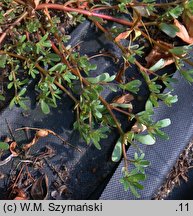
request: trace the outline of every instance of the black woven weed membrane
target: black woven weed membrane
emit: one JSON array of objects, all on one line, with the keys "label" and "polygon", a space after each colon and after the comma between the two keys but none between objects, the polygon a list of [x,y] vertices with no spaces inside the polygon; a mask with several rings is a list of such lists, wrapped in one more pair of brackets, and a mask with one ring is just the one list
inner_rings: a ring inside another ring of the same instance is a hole
[{"label": "black woven weed membrane", "polygon": [[[1,164],[0,169],[1,174],[0,183],[0,199],[12,199],[8,195],[10,181],[15,181],[18,175],[18,170],[23,168],[23,180],[28,175],[35,176],[38,182],[33,189],[32,199],[100,199],[132,199],[136,199],[129,192],[125,192],[122,186],[119,182],[122,164],[115,163],[111,161],[111,156],[115,143],[119,136],[117,132],[113,131],[109,134],[108,138],[101,141],[102,150],[98,150],[92,145],[86,145],[77,132],[73,130],[73,125],[75,118],[75,114],[73,109],[74,105],[69,97],[64,95],[57,108],[51,110],[50,114],[44,115],[39,107],[36,103],[36,93],[32,90],[34,83],[31,83],[28,88],[28,104],[30,109],[25,111],[15,106],[10,111],[9,106],[0,112],[0,123],[1,127],[0,132],[0,137],[13,137],[18,144],[28,143],[34,136],[35,131],[15,130],[23,127],[46,128],[56,133],[68,142],[64,143],[56,136],[50,135],[39,140],[30,150],[28,158],[24,160],[16,158],[12,158],[6,165]],[[168,174],[177,160],[180,154],[187,145],[190,140],[193,133],[193,115],[192,103],[193,95],[192,86],[188,85],[176,72],[174,76],[181,80],[174,87],[174,93],[178,95],[179,101],[171,109],[162,104],[155,111],[155,120],[166,118],[170,118],[172,122],[171,126],[165,129],[170,137],[169,141],[158,140],[154,146],[140,146],[146,155],[146,159],[150,161],[152,165],[147,170],[148,179],[142,184],[146,187],[141,193],[141,199],[152,199],[164,182]],[[103,51],[110,52],[115,58],[106,57],[94,58],[90,61],[97,65],[97,70],[92,72],[93,76],[106,72],[112,75],[122,66],[122,62],[114,60],[120,58],[121,54],[120,50],[113,44],[105,39],[105,35],[94,28],[89,21],[86,21],[74,30],[71,35],[70,45],[73,46],[79,44],[81,55],[85,54],[89,56],[95,55]],[[142,86],[138,95],[133,102],[134,112],[143,111],[149,92],[140,74],[134,66],[126,72],[126,76],[127,81],[138,79],[142,81]],[[108,102],[124,92],[110,93],[110,90],[106,89],[102,95]],[[124,128],[129,130],[128,120],[122,114],[118,114]],[[164,69],[164,72],[172,73],[175,72],[175,67],[171,66]],[[128,155],[133,155],[134,150],[131,146],[128,151]],[[10,152],[1,156],[1,161],[9,156]],[[20,182],[20,184],[29,186],[30,182]],[[29,190],[26,186],[25,190]],[[73,147],[67,144],[70,143]]]}]

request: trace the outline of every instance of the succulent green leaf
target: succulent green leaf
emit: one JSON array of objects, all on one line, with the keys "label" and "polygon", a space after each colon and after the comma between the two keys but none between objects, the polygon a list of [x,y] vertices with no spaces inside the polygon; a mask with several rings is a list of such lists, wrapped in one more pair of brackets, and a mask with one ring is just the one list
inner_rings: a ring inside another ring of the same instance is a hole
[{"label": "succulent green leaf", "polygon": [[151,67],[150,66],[149,70],[156,72],[155,71],[159,70],[164,67],[165,61],[164,59],[161,59],[157,62]]},{"label": "succulent green leaf", "polygon": [[135,137],[135,141],[136,140],[141,143],[143,144],[150,145],[151,145],[155,144],[155,140],[151,135],[147,134],[148,135],[143,135],[135,134],[134,139]]},{"label": "succulent green leaf", "polygon": [[173,38],[177,35],[176,34],[179,30],[177,27],[171,24],[164,23],[160,23],[162,24],[159,24],[159,28],[166,34],[172,38]]},{"label": "succulent green leaf", "polygon": [[114,148],[112,155],[112,160],[113,162],[117,162],[121,159],[122,155],[122,147],[121,138],[119,138]]},{"label": "succulent green leaf", "polygon": [[175,19],[177,19],[182,13],[184,9],[181,5],[177,5],[177,6],[173,8],[168,11],[171,16]]},{"label": "succulent green leaf", "polygon": [[135,187],[136,186],[130,185],[129,184],[129,188],[134,196],[137,198],[140,198],[141,197],[139,193],[137,191]]},{"label": "succulent green leaf", "polygon": [[156,126],[160,128],[168,127],[171,123],[171,120],[168,118],[161,120],[156,123]]},{"label": "succulent green leaf", "polygon": [[9,148],[9,144],[5,142],[0,142],[0,150],[8,150]]},{"label": "succulent green leaf", "polygon": [[184,71],[186,70],[181,70],[180,72],[183,77],[188,81],[192,83],[193,81],[193,70]]},{"label": "succulent green leaf", "polygon": [[119,87],[125,90],[129,91],[136,94],[139,90],[139,88],[141,85],[141,81],[139,80],[135,80],[131,81],[130,82],[126,84],[122,84],[118,85],[121,86]]},{"label": "succulent green leaf", "polygon": [[115,79],[115,75],[111,76],[107,73],[104,73],[96,77],[90,77],[86,79],[91,83],[94,84],[101,82],[110,82],[114,80]]},{"label": "succulent green leaf", "polygon": [[146,178],[145,174],[140,173],[136,173],[138,174],[130,175],[127,177],[129,181],[133,182],[144,181]]},{"label": "succulent green leaf", "polygon": [[133,107],[131,103],[127,104],[114,103],[110,104],[115,107],[119,107],[128,109],[132,109]]},{"label": "succulent green leaf", "polygon": [[0,58],[0,68],[5,68],[6,64],[6,55],[2,55],[1,53]]},{"label": "succulent green leaf", "polygon": [[50,111],[50,109],[47,103],[43,100],[41,100],[40,105],[41,103],[41,108],[44,114],[48,114]]},{"label": "succulent green leaf", "polygon": [[0,101],[5,101],[5,97],[4,96],[0,94]]}]

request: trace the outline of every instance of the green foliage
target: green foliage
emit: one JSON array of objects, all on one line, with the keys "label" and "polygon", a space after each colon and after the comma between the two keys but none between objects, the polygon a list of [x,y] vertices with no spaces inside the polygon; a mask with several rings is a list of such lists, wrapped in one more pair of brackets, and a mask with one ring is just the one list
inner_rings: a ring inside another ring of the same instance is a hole
[{"label": "green foliage", "polygon": [[38,54],[42,54],[40,53],[44,54],[44,50],[45,52],[44,48],[50,48],[51,46],[51,44],[49,40],[48,39],[48,33],[44,35],[39,41],[39,42],[36,43],[36,53]]},{"label": "green foliage", "polygon": [[5,101],[5,95],[4,97],[1,93],[0,95],[0,101]]},{"label": "green foliage", "polygon": [[140,84],[141,86],[141,81],[139,80],[132,80],[134,81],[130,81],[129,83],[123,85],[123,84],[118,85],[121,86],[119,87],[123,89],[131,92],[137,94],[137,93],[139,90]]},{"label": "green foliage", "polygon": [[48,104],[42,99],[40,99],[41,108],[44,114],[46,114],[50,113],[50,109]]},{"label": "green foliage", "polygon": [[78,60],[79,66],[88,76],[89,71],[94,70],[98,69],[97,68],[97,65],[93,64],[90,63],[87,56],[81,56],[81,58],[80,56]]},{"label": "green foliage", "polygon": [[17,105],[18,105],[25,110],[27,110],[27,107],[25,103],[24,103],[26,100],[25,96],[24,96],[26,92],[26,88],[22,88],[20,92],[14,97],[13,98],[11,101],[9,106],[11,107],[9,108],[13,108],[14,104]]},{"label": "green foliage", "polygon": [[112,155],[112,160],[113,162],[117,162],[121,159],[122,153],[122,145],[121,138],[119,138],[114,148]]},{"label": "green foliage", "polygon": [[172,107],[172,104],[177,102],[178,100],[178,99],[177,95],[174,95],[174,96],[170,94],[172,92],[170,92],[163,94],[159,94],[158,97],[159,99],[163,100],[164,103],[170,107],[171,105]]},{"label": "green foliage", "polygon": [[141,143],[144,144],[148,145],[152,145],[155,144],[155,140],[152,136],[148,134],[146,135],[141,135],[137,134],[134,136],[135,140],[136,140]]},{"label": "green foliage", "polygon": [[161,76],[161,79],[162,81],[168,89],[173,90],[173,86],[172,85],[173,83],[177,83],[179,81],[176,79],[171,77],[170,75],[165,74]]},{"label": "green foliage", "polygon": [[162,24],[159,24],[159,28],[166,34],[172,38],[173,38],[177,35],[176,34],[179,30],[177,27],[171,24],[164,23],[160,23]]},{"label": "green foliage", "polygon": [[6,64],[6,55],[0,55],[0,68],[5,68]]},{"label": "green foliage", "polygon": [[191,83],[192,81],[193,83],[193,70],[191,69],[192,70],[184,71],[186,70],[181,70],[180,72],[183,77],[188,81]]},{"label": "green foliage", "polygon": [[177,6],[168,10],[168,14],[174,18],[175,19],[176,19],[180,16],[181,16],[184,9],[182,5],[177,5]]},{"label": "green foliage", "polygon": [[35,18],[36,19],[31,19],[26,22],[26,27],[30,34],[31,33],[39,31],[38,30],[41,26],[41,24],[39,20]]},{"label": "green foliage", "polygon": [[54,80],[55,82],[55,77],[48,76],[37,85],[39,86],[36,86],[36,90],[40,93],[39,94],[37,98],[39,100],[41,107],[42,111],[46,114],[47,114],[50,112],[50,108],[48,107],[52,107],[56,108],[57,106],[57,100],[62,98],[60,96],[60,94],[63,92],[55,85]]},{"label": "green foliage", "polygon": [[166,133],[160,130],[161,128],[168,127],[171,123],[170,119],[164,119],[157,122],[154,122],[152,118],[153,113],[154,114],[153,110],[153,106],[149,99],[146,104],[145,111],[138,113],[138,121],[139,123],[145,125],[147,128],[148,135],[143,135],[135,134],[135,139],[140,142],[144,144],[151,145],[155,143],[155,136],[158,136],[164,139],[168,139],[168,137]]},{"label": "green foliage", "polygon": [[189,46],[177,46],[179,47],[175,47],[169,50],[172,54],[174,54],[178,56],[183,56],[187,55],[188,51],[190,51],[191,47]]},{"label": "green foliage", "polygon": [[[86,142],[88,144],[92,142],[96,147],[97,149],[101,149],[101,147],[99,143],[101,139],[107,138],[107,132],[109,131],[109,127],[108,124],[112,121],[102,121],[103,119],[103,114],[106,112],[104,107],[99,99],[99,94],[100,96],[101,91],[103,91],[103,87],[99,85],[91,85],[84,89],[80,97],[79,109],[80,109],[78,118],[76,122],[74,124],[74,129],[77,129]],[[101,121],[104,123],[99,126],[98,122],[102,122]]]},{"label": "green foliage", "polygon": [[87,79],[90,83],[94,84],[102,82],[107,82],[105,83],[110,82],[111,82],[115,79],[115,75],[111,76],[107,73],[104,73],[96,77],[88,77]]},{"label": "green foliage", "polygon": [[140,173],[136,170],[138,169],[135,169],[133,170],[129,173],[125,171],[124,170],[123,176],[120,180],[120,183],[122,183],[124,187],[124,189],[125,191],[130,190],[134,196],[137,196],[135,197],[140,198],[140,196],[138,192],[137,193],[137,189],[142,190],[144,189],[143,185],[138,182],[143,181],[146,179],[146,175],[142,173]]},{"label": "green foliage", "polygon": [[188,10],[192,15],[193,13],[193,0],[188,0],[184,6],[186,10]]},{"label": "green foliage", "polygon": [[9,144],[5,142],[1,142],[0,140],[0,150],[8,150],[9,148]]},{"label": "green foliage", "polygon": [[143,173],[141,174],[145,174],[145,167],[146,169],[149,165],[150,167],[150,162],[146,160],[144,160],[145,156],[144,152],[143,154],[142,152],[140,155],[136,152],[135,151],[134,157],[133,164],[137,170],[137,171]]},{"label": "green foliage", "polygon": [[163,67],[165,63],[164,59],[161,59],[157,62],[151,67],[150,68],[149,70],[154,71],[154,72],[159,70]]}]

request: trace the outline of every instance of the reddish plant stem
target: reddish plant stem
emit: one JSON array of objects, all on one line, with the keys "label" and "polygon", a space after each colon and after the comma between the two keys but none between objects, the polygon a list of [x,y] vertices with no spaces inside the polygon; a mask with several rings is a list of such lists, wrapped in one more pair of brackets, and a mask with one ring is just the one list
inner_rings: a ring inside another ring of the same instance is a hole
[{"label": "reddish plant stem", "polygon": [[130,113],[118,108],[119,107],[115,107],[111,105],[110,105],[112,110],[115,110],[121,113],[130,117],[131,117],[131,113]]},{"label": "reddish plant stem", "polygon": [[128,172],[128,160],[126,152],[126,147],[124,142],[124,138],[122,138],[122,147],[124,162],[124,167],[126,172]]},{"label": "reddish plant stem", "polygon": [[99,96],[99,98],[104,105],[106,107],[114,121],[121,136],[123,136],[124,133],[121,127],[119,122],[116,117],[112,111],[110,104],[101,96]]},{"label": "reddish plant stem", "polygon": [[57,4],[41,4],[37,6],[35,10],[41,10],[46,8],[51,9],[60,10],[68,12],[78,12],[76,13],[82,14],[89,17],[97,17],[114,22],[119,23],[123,25],[130,26],[130,28],[133,24],[133,22],[130,22],[126,20],[113,17],[108,15],[102,14],[97,13],[81,9],[75,8],[73,8]]}]

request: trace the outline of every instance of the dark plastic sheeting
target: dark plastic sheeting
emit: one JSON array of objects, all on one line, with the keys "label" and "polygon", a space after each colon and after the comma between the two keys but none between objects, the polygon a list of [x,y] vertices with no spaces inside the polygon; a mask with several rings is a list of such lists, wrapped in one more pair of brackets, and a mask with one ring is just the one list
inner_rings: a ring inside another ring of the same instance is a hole
[{"label": "dark plastic sheeting", "polygon": [[[171,119],[172,124],[164,130],[170,137],[169,141],[165,140],[157,139],[156,145],[150,146],[141,145],[141,148],[145,154],[146,159],[151,162],[151,166],[146,169],[147,176],[148,176],[147,180],[142,183],[145,189],[142,191],[140,191],[141,199],[152,199],[156,193],[158,189],[163,183],[167,175],[172,168],[172,167],[176,162],[178,158],[180,153],[184,150],[188,143],[191,139],[193,134],[193,87],[186,82],[177,72],[174,77],[180,80],[178,83],[174,85],[175,89],[173,93],[178,95],[178,102],[169,108],[161,102],[160,107],[155,110],[154,118],[156,121],[162,119],[167,118]],[[106,200],[125,200],[136,199],[130,192],[124,192],[122,185],[118,182],[121,177],[121,169],[123,166],[123,161],[122,161],[99,199]],[[178,193],[169,196],[175,199],[182,198],[182,194],[188,192],[181,189]],[[133,157],[135,150],[132,146],[127,153],[128,157]]]}]

